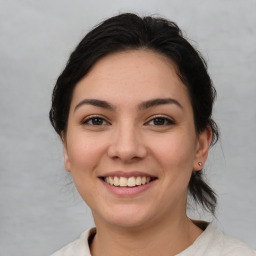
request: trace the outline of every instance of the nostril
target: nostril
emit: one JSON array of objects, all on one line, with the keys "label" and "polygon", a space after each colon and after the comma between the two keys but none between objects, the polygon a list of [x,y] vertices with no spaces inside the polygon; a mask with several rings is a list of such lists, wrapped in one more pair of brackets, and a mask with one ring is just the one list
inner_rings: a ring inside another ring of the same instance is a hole
[{"label": "nostril", "polygon": [[142,139],[141,134],[139,138],[138,131],[134,128],[136,127],[131,127],[131,120],[128,124],[127,118],[125,122],[115,131],[114,137],[110,138],[110,143],[108,148],[107,151],[108,156],[113,159],[119,159],[123,161],[128,161],[141,159],[147,155],[147,151],[146,148],[142,142]]}]

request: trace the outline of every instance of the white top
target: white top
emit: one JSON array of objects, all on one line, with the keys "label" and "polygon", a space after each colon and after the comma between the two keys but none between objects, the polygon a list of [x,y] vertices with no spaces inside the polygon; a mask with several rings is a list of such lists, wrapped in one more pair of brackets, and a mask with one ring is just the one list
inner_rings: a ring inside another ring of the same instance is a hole
[{"label": "white top", "polygon": [[[242,242],[235,239],[231,238],[215,228],[213,224],[209,224],[202,234],[197,238],[193,244],[183,251],[175,256],[256,256],[256,252],[251,248]],[[95,234],[95,228],[86,231],[81,234],[80,238],[69,244],[60,250],[50,256],[91,256],[89,247],[88,243],[88,239],[91,235]]]}]

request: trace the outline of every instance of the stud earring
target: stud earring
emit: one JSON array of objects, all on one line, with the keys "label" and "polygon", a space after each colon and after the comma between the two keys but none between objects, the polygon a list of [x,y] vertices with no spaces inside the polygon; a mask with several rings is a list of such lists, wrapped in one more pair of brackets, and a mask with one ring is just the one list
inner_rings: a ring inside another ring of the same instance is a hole
[{"label": "stud earring", "polygon": [[202,162],[198,162],[198,165],[201,166],[202,166]]}]

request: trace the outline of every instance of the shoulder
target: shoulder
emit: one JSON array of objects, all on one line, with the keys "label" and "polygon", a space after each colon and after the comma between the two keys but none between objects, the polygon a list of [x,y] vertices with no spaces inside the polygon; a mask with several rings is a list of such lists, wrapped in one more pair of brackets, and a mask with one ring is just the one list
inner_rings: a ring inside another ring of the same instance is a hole
[{"label": "shoulder", "polygon": [[89,229],[82,233],[80,237],[76,240],[70,243],[61,249],[51,255],[52,256],[91,256],[88,243],[88,239],[94,232],[95,234],[95,229],[93,228],[94,229]]},{"label": "shoulder", "polygon": [[221,232],[222,234],[222,238],[221,247],[224,256],[256,256],[256,252],[250,247],[246,244],[241,241],[238,240],[228,236]]},{"label": "shoulder", "polygon": [[229,236],[224,233],[216,228],[213,224],[210,224],[204,232],[205,234],[205,241],[208,241],[209,245],[209,252],[219,253],[219,255],[228,256],[256,256],[256,252],[253,249],[243,242]]},{"label": "shoulder", "polygon": [[185,250],[176,256],[189,256],[193,255],[198,256],[256,256],[256,252],[246,244],[236,239],[230,237],[225,234],[221,231],[216,228],[213,224],[207,224],[202,228],[206,228],[201,235],[196,239],[192,245]]}]

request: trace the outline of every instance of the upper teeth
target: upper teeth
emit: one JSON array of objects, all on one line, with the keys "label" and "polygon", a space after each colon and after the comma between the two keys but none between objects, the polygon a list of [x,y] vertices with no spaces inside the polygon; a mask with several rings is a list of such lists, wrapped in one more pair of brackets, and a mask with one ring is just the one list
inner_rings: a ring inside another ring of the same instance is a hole
[{"label": "upper teeth", "polygon": [[120,177],[114,176],[116,177],[112,177],[108,176],[110,177],[105,177],[104,180],[107,183],[111,185],[124,187],[128,186],[129,187],[133,187],[137,185],[143,185],[148,183],[152,180],[150,179],[152,178],[144,176],[140,177],[141,176],[135,177],[130,177],[128,178],[124,177]]}]

